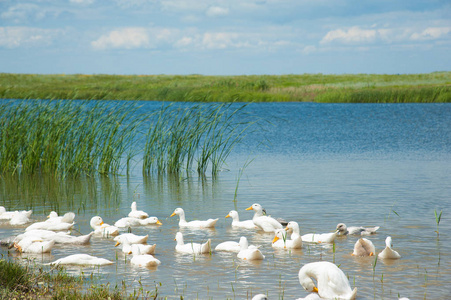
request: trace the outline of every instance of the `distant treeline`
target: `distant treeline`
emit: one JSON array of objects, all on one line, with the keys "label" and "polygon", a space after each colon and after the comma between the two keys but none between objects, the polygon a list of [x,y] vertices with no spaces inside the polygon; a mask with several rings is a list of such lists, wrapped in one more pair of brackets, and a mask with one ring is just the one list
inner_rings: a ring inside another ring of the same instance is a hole
[{"label": "distant treeline", "polygon": [[85,75],[80,74],[66,75],[16,74],[0,73],[0,98],[7,99],[74,99],[97,100],[144,100],[204,102],[299,102],[303,101],[316,102],[362,103],[451,102],[451,72],[436,72],[424,74],[401,74],[395,75],[361,74],[328,75],[320,74],[282,75],[217,76],[187,75]]}]

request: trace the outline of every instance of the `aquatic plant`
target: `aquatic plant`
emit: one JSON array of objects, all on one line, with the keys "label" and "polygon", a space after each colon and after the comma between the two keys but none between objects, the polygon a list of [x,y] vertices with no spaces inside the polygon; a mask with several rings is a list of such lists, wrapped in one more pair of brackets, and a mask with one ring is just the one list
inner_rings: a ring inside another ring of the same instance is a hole
[{"label": "aquatic plant", "polygon": [[442,209],[439,214],[437,214],[437,210],[434,210],[435,217],[437,229],[436,232],[438,237],[439,235],[439,226],[441,219],[442,213]]},{"label": "aquatic plant", "polygon": [[183,170],[192,170],[194,162],[197,162],[197,172],[204,175],[209,167],[213,175],[217,174],[235,145],[245,136],[245,131],[255,122],[247,121],[242,111],[245,106],[244,104],[233,110],[231,104],[197,105],[186,107],[165,106],[151,119],[144,149],[143,162],[143,174],[147,175],[155,171],[159,172],[178,173]]},{"label": "aquatic plant", "polygon": [[12,173],[21,172],[29,174],[42,173],[52,174],[65,177],[69,174],[91,174],[95,172],[102,174],[118,174],[122,167],[122,158],[128,154],[127,160],[129,160],[137,128],[142,120],[134,115],[137,106],[131,103],[75,101],[59,101],[53,100],[45,101],[32,100],[28,101],[9,101],[1,103],[0,108],[0,173]]}]

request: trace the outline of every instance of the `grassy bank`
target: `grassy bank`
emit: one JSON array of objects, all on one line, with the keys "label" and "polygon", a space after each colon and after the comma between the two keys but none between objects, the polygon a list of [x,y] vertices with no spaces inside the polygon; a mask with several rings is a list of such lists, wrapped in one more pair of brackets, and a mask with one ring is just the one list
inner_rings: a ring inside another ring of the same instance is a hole
[{"label": "grassy bank", "polygon": [[83,299],[87,300],[106,299],[140,299],[141,295],[149,299],[155,299],[157,296],[157,292],[152,293],[139,291],[133,294],[129,294],[124,290],[117,288],[111,288],[105,285],[91,285],[88,289],[83,289],[83,278],[68,275],[63,268],[56,268],[46,269],[30,261],[19,262],[4,259],[0,259],[0,299]]},{"label": "grassy bank", "polygon": [[82,99],[113,100],[147,100],[213,102],[273,102],[296,101],[337,102],[451,102],[451,72],[435,72],[423,74],[379,75],[375,74],[333,75],[314,74],[292,75],[217,76],[188,75],[184,76],[168,75],[125,76],[117,75],[50,75],[14,74],[0,73],[0,98],[9,99]]}]

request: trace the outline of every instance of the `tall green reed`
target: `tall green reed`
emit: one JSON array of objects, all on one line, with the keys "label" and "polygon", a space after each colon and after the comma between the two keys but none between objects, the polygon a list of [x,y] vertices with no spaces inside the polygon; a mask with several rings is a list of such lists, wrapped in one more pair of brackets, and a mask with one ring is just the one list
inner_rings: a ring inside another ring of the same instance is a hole
[{"label": "tall green reed", "polygon": [[214,176],[218,174],[234,146],[242,140],[246,131],[255,122],[247,120],[242,112],[245,104],[235,109],[231,109],[231,104],[200,104],[183,108],[171,105],[164,107],[154,116],[147,134],[143,160],[143,174],[149,174],[155,171],[159,173],[165,172],[172,173],[178,173],[183,170],[190,170],[194,168],[194,163],[197,163],[196,169],[199,174],[205,174],[209,168]]},{"label": "tall green reed", "polygon": [[133,114],[137,109],[136,105],[129,103],[47,100],[31,100],[27,101],[8,101],[0,106],[0,172],[16,173],[21,172],[32,174],[41,172],[65,177],[70,174],[91,174],[97,172],[101,174],[118,174],[121,168],[121,159],[130,150],[136,135],[136,130],[142,119]]}]

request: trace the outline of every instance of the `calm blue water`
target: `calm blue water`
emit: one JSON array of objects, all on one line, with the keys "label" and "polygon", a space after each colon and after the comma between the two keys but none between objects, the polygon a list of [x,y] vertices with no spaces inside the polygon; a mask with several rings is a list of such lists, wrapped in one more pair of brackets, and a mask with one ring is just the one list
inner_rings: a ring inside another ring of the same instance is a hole
[{"label": "calm blue water", "polygon": [[[141,283],[145,290],[154,290],[155,283],[159,285],[159,295],[171,299],[209,299],[250,299],[252,294],[267,293],[271,299],[295,299],[307,295],[298,282],[297,273],[304,263],[321,260],[334,261],[349,277],[352,286],[358,286],[358,299],[396,299],[400,296],[412,299],[448,299],[450,293],[451,269],[450,217],[451,205],[451,104],[354,104],[264,103],[247,105],[246,112],[262,120],[234,150],[218,177],[201,179],[194,172],[176,179],[154,176],[143,178],[139,169],[140,161],[131,176],[97,179],[92,186],[84,182],[67,183],[66,188],[73,191],[71,196],[46,195],[50,189],[43,188],[33,197],[59,197],[58,207],[61,213],[71,210],[77,211],[77,231],[89,233],[89,219],[94,215],[100,215],[110,224],[129,213],[131,201],[138,201],[138,207],[161,219],[164,226],[132,229],[135,234],[150,234],[149,243],[157,243],[157,256],[163,264],[155,270],[133,268],[111,240],[93,237],[91,245],[86,247],[55,247],[51,255],[38,258],[46,262],[74,253],[90,253],[116,261],[113,266],[93,270],[98,282],[115,284],[125,280],[129,289],[138,289]],[[274,251],[271,246],[272,235],[259,232],[231,230],[229,219],[224,218],[231,209],[237,209],[242,220],[252,218],[253,213],[244,210],[254,202],[261,203],[271,215],[299,222],[302,233],[331,232],[340,221],[349,225],[382,226],[377,235],[370,237],[379,252],[383,250],[386,236],[392,236],[395,249],[402,255],[402,259],[391,262],[378,261],[373,271],[374,258],[356,258],[351,256],[356,237],[341,238],[336,241],[336,250],[326,245],[305,245],[301,252]],[[237,240],[244,234],[252,244],[259,244],[267,259],[257,264],[240,262],[234,254],[220,253],[197,257],[175,254],[173,240],[178,228],[178,219],[168,217],[176,207],[184,207],[188,219],[220,218],[215,230],[184,231],[186,241],[199,241],[211,238],[214,245],[227,240]],[[26,196],[6,187],[3,192],[3,205],[11,207],[14,200]],[[33,206],[35,219],[43,219],[52,206],[47,202]],[[161,102],[141,102],[144,111],[161,107]],[[438,239],[434,211],[443,210]],[[19,232],[24,229],[12,229],[5,225],[0,228],[1,236]],[[238,182],[239,170],[249,161],[242,174]],[[232,201],[238,183],[237,202]]]}]

